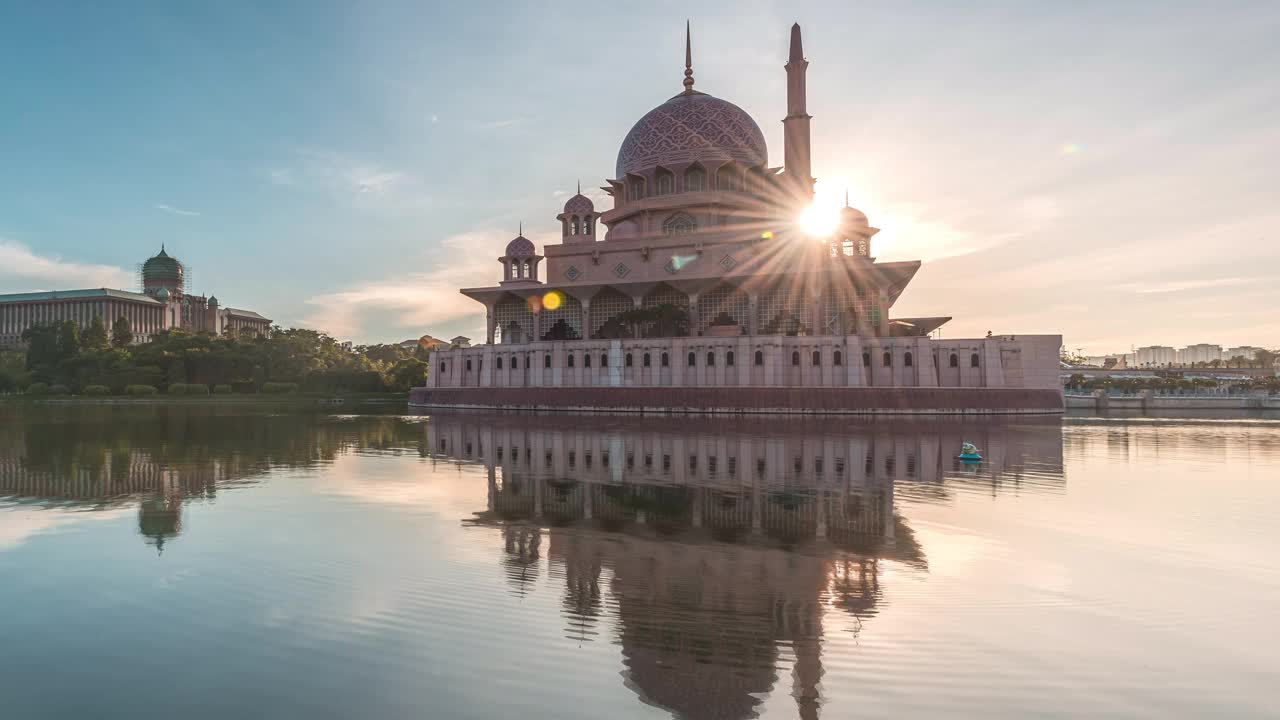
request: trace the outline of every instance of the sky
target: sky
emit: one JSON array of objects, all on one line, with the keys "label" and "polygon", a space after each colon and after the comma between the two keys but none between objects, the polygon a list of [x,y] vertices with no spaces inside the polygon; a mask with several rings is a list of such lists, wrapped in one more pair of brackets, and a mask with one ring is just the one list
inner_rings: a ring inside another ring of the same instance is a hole
[{"label": "sky", "polygon": [[1060,332],[1070,350],[1113,352],[1150,344],[1280,345],[1280,42],[1280,4],[1273,2],[651,2],[638,4],[351,2],[92,3],[9,1],[0,16],[0,293],[83,287],[137,288],[136,266],[163,245],[188,265],[194,291],[217,294],[225,306],[255,309],[283,325],[313,327],[356,342],[397,341],[422,335],[483,337],[483,307],[457,294],[457,287],[492,285],[499,277],[498,257],[521,223],[538,246],[559,241],[557,214],[579,179],[600,208],[621,140],[637,118],[681,89],[685,19],[691,20],[697,88],[744,107],[764,130],[772,165],[781,165],[788,27],[803,25],[819,203],[842,202],[844,190],[880,231],[872,248],[881,260],[922,260],[925,264],[893,311],[895,316],[953,315],[943,337]]}]

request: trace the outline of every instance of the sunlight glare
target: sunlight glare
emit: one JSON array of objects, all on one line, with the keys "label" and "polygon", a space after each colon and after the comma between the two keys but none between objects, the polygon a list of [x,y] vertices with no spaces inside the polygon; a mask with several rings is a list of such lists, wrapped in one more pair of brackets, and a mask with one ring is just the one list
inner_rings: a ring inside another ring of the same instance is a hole
[{"label": "sunlight glare", "polygon": [[824,238],[830,236],[837,229],[840,220],[839,207],[835,205],[815,200],[816,201],[802,212],[799,218],[800,225],[804,232],[813,237]]}]

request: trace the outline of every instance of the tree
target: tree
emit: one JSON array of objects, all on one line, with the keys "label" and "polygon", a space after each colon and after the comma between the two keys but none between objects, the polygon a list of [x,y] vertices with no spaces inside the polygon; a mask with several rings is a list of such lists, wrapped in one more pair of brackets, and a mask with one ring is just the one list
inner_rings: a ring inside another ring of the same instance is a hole
[{"label": "tree", "polygon": [[402,360],[394,365],[390,373],[392,389],[398,391],[407,391],[412,388],[425,385],[429,368],[427,363],[417,359],[410,358]]},{"label": "tree", "polygon": [[95,316],[88,327],[84,329],[81,335],[81,344],[83,349],[88,350],[99,351],[108,349],[108,338],[103,321],[101,316]]},{"label": "tree", "polygon": [[1274,350],[1269,350],[1261,349],[1255,352],[1255,360],[1259,367],[1266,369],[1274,369],[1277,363],[1277,359],[1280,358],[1280,349]]},{"label": "tree", "polygon": [[129,320],[123,315],[116,319],[111,332],[111,343],[113,347],[120,348],[125,348],[129,346],[133,343],[134,338]]},{"label": "tree", "polygon": [[187,371],[186,364],[183,358],[179,356],[172,359],[168,366],[166,377],[169,384],[181,384],[187,382]]},{"label": "tree", "polygon": [[55,326],[48,324],[38,324],[30,326],[23,331],[21,338],[27,345],[25,368],[32,371],[57,364],[58,358],[58,330]]},{"label": "tree", "polygon": [[61,323],[58,330],[57,353],[59,361],[75,357],[80,351],[80,334],[78,326],[74,321],[66,320]]}]

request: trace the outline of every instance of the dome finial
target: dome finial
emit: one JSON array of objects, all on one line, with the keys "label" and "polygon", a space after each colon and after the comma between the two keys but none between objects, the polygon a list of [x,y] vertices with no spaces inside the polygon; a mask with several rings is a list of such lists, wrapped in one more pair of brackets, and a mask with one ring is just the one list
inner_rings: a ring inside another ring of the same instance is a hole
[{"label": "dome finial", "polygon": [[684,78],[683,82],[685,94],[692,94],[694,82],[692,67],[691,50],[691,40],[690,23],[687,19],[686,24],[686,50]]},{"label": "dome finial", "polygon": [[577,194],[581,194],[581,187],[580,180],[578,180],[577,183]]},{"label": "dome finial", "polygon": [[518,230],[518,236],[523,236],[523,226],[522,219],[519,223]]},{"label": "dome finial", "polygon": [[850,206],[849,201],[849,193],[848,188],[846,188],[845,193],[845,207],[849,207]]}]

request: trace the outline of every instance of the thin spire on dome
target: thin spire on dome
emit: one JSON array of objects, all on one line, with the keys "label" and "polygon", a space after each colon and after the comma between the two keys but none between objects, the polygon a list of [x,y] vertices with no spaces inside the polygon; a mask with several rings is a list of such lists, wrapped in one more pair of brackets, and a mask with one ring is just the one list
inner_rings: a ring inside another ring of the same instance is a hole
[{"label": "thin spire on dome", "polygon": [[523,237],[523,226],[522,219],[519,223],[518,236],[519,237]]},{"label": "thin spire on dome", "polygon": [[580,180],[578,180],[577,183],[577,194],[581,195],[581,187]]},{"label": "thin spire on dome", "polygon": [[848,188],[846,188],[845,193],[845,207],[850,207],[849,200],[849,193]]},{"label": "thin spire on dome", "polygon": [[686,24],[686,50],[684,78],[683,82],[685,94],[692,94],[694,82],[692,67],[691,50],[691,40],[690,23],[687,19]]}]

